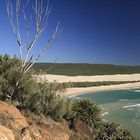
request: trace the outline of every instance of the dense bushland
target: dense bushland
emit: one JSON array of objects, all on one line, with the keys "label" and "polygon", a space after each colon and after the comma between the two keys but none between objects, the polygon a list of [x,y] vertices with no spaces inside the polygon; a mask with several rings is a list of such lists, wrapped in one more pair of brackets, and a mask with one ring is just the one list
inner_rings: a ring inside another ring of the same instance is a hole
[{"label": "dense bushland", "polygon": [[37,92],[32,94],[32,96],[30,96],[29,101],[27,104],[27,109],[25,110],[29,109],[29,111],[36,113],[34,114],[49,116],[55,120],[56,121],[62,121],[63,116],[65,113],[65,101],[63,97],[63,93],[66,89],[66,86],[64,84],[60,84],[56,82],[52,83],[49,83],[45,82],[47,83],[38,83],[38,88],[39,88]]},{"label": "dense bushland", "polygon": [[10,101],[10,102],[18,104],[16,105],[19,106],[23,106],[28,98],[37,88],[36,83],[32,78],[31,72],[27,73],[23,75],[21,75],[21,64],[19,60],[15,57],[11,58],[7,55],[3,55],[5,56],[0,56],[0,89],[1,95],[0,93],[0,98],[5,101],[6,100]]},{"label": "dense bushland", "polygon": [[[23,74],[21,71],[21,62],[15,57],[10,58],[7,54],[3,56],[0,56],[0,100],[7,101],[5,102],[10,102],[17,107],[22,111],[28,116],[32,114],[39,116],[45,116],[43,117],[49,116],[56,121],[63,121],[65,120],[69,122],[69,128],[75,132],[75,128],[74,123],[75,120],[79,120],[86,124],[91,129],[92,135],[92,140],[135,140],[135,139],[128,130],[124,129],[119,125],[114,123],[102,122],[100,115],[100,109],[96,105],[96,104],[88,100],[82,99],[84,100],[73,100],[64,98],[63,95],[68,85],[64,83],[60,84],[56,82],[50,83],[47,82],[43,83],[38,83],[33,79],[32,75],[32,71]],[[79,135],[75,135],[80,139],[83,139]],[[78,139],[73,134],[72,138]],[[88,139],[88,135],[84,137]]]},{"label": "dense bushland", "polygon": [[48,63],[34,63],[36,64],[32,67],[34,68],[36,72],[41,72],[45,74],[45,73],[49,74],[62,75],[72,76],[83,75],[87,76],[98,75],[104,75],[121,74],[129,74],[140,73],[140,66],[123,66],[107,64],[78,64],[64,63],[54,63],[56,64]]},{"label": "dense bushland", "polygon": [[37,83],[32,77],[32,71],[31,71],[27,73],[21,74],[21,64],[19,60],[15,57],[12,58],[7,55],[3,55],[5,56],[0,56],[0,98],[1,100],[10,102],[25,112],[30,112],[28,111],[35,113],[39,115],[48,115],[52,117],[53,119],[57,120],[61,120],[61,119],[63,115],[63,111],[65,110],[64,105],[64,101],[65,103],[62,93],[66,90],[67,84],[60,84],[56,82],[51,83],[45,82],[47,83]]}]

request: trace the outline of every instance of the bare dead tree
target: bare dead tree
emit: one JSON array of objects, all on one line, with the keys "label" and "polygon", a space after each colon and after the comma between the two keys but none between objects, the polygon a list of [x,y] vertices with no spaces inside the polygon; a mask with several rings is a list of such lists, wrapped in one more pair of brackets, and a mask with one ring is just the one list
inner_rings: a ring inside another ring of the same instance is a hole
[{"label": "bare dead tree", "polygon": [[[6,0],[7,13],[9,18],[10,23],[12,27],[14,34],[16,38],[17,44],[19,48],[20,57],[21,63],[21,74],[23,74],[29,71],[29,70],[44,54],[49,47],[51,47],[52,44],[60,33],[59,22],[58,23],[54,31],[46,43],[46,45],[41,49],[39,53],[35,56],[32,54],[31,53],[32,49],[36,47],[38,43],[42,33],[46,30],[46,27],[48,22],[48,18],[50,14],[49,1],[49,0],[45,6],[43,6],[43,0],[34,0],[34,2],[31,7],[30,4],[29,6],[30,0],[26,0],[26,1],[23,5],[21,0],[16,0],[15,9],[11,0]],[[29,28],[29,24],[30,22],[27,17],[27,12],[28,8],[31,8],[34,14],[35,22],[35,31],[33,36],[31,40],[30,41]],[[19,15],[23,17],[25,25],[26,43],[21,41],[23,40],[22,39],[20,31],[19,20]],[[26,52],[23,52],[23,47],[26,47]]]}]

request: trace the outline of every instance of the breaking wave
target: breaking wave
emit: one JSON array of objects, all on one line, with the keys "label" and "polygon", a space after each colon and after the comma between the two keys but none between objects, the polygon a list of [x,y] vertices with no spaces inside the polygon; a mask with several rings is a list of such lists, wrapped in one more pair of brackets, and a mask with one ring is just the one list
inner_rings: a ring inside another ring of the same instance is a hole
[{"label": "breaking wave", "polygon": [[106,112],[101,115],[103,116],[108,115],[110,113]]},{"label": "breaking wave", "polygon": [[135,92],[140,92],[140,88],[139,90],[132,90]]},{"label": "breaking wave", "polygon": [[124,101],[128,101],[128,99],[120,99],[118,100],[123,102]]},{"label": "breaking wave", "polygon": [[135,104],[133,105],[123,106],[123,108],[127,108],[136,107],[140,107],[140,104]]}]

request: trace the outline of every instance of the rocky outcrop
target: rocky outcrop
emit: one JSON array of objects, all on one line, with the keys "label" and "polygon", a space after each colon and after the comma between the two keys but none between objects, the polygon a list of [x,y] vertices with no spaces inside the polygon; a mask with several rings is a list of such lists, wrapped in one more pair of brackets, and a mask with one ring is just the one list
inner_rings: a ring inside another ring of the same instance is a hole
[{"label": "rocky outcrop", "polygon": [[1,125],[0,126],[0,140],[15,140],[13,132],[9,129]]},{"label": "rocky outcrop", "polygon": [[52,139],[57,140],[69,140],[68,128],[67,127],[65,124],[58,123],[54,123],[52,128],[47,128],[47,130],[51,135]]},{"label": "rocky outcrop", "polygon": [[16,107],[7,103],[0,101],[0,140],[69,140],[69,131],[67,125],[61,123],[57,123],[51,120],[51,121],[46,119],[43,123],[45,123],[40,125],[35,122],[29,123],[28,119],[26,119]]},{"label": "rocky outcrop", "polygon": [[30,127],[30,131],[32,136],[34,140],[51,140],[51,136],[49,132],[44,129],[41,129],[40,127],[33,125],[31,126]]},{"label": "rocky outcrop", "polygon": [[[16,140],[18,139],[23,140],[32,140],[30,134],[29,130],[26,128],[29,128],[29,126],[26,119],[17,108],[10,104],[0,101],[0,124],[4,126],[2,127],[6,127],[10,129],[10,130],[14,135]],[[3,131],[1,130],[0,130],[1,133]],[[7,139],[2,139],[5,140]],[[8,140],[10,140],[9,138]],[[23,131],[24,130],[26,131]]]},{"label": "rocky outcrop", "polygon": [[9,104],[4,102],[0,101],[0,124],[1,124],[10,128],[15,129],[20,129],[24,128],[28,126],[28,124],[26,120],[26,119],[17,108],[12,105]]}]

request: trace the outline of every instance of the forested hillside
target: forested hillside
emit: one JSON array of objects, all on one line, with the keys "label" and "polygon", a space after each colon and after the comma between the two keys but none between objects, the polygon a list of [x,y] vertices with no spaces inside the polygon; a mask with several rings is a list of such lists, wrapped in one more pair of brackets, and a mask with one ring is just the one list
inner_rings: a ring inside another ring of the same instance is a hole
[{"label": "forested hillside", "polygon": [[83,75],[104,75],[121,74],[129,74],[140,73],[140,66],[121,66],[117,65],[103,64],[81,64],[63,63],[55,63],[57,64],[49,63],[36,63],[33,68],[38,72],[47,73],[47,74],[64,75],[72,76]]}]

